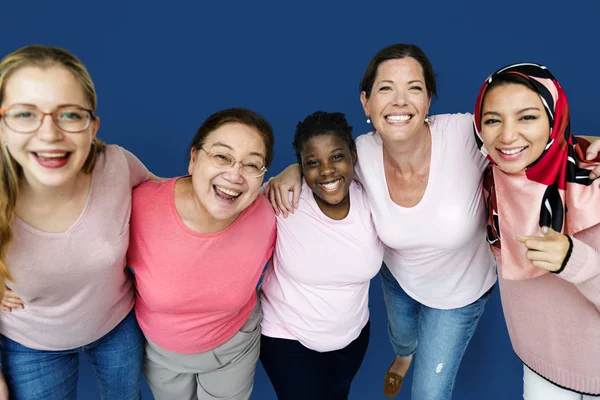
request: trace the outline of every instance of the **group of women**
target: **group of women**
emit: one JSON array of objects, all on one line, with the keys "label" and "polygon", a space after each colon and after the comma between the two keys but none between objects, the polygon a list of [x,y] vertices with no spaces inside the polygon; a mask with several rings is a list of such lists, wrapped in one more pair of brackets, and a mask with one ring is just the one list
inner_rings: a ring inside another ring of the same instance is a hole
[{"label": "group of women", "polygon": [[579,399],[600,396],[600,229],[599,184],[592,181],[600,172],[594,160],[600,145],[571,135],[567,99],[559,83],[543,65],[523,63],[501,68],[484,81],[473,114],[428,115],[431,101],[437,95],[434,70],[424,53],[415,45],[399,44],[384,48],[372,59],[361,83],[360,101],[374,130],[355,139],[342,113],[317,111],[298,123],[293,141],[298,163],[264,185],[262,180],[273,158],[274,133],[268,122],[253,111],[236,108],[217,112],[204,121],[190,144],[188,175],[164,180],[151,174],[135,156],[119,146],[105,144],[97,138],[96,91],[87,70],[75,56],[64,49],[33,45],[17,50],[0,61],[0,278],[6,282],[0,318],[0,399],[75,399],[79,351],[83,351],[95,369],[102,399],[138,399],[143,374],[156,399],[249,399],[259,356],[279,399],[346,399],[369,343],[368,282],[380,271],[395,358],[385,374],[383,390],[387,397],[396,397],[411,363],[414,369],[411,399],[450,399],[458,367],[498,276],[505,316],[513,346],[524,365],[524,399]]}]

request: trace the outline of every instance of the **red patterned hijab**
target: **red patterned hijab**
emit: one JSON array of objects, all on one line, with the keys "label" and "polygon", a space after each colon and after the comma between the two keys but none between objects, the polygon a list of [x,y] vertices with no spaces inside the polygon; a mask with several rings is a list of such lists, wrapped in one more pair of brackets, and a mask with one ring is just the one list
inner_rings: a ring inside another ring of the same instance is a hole
[{"label": "red patterned hijab", "polygon": [[[571,133],[567,98],[561,86],[546,67],[531,63],[519,63],[502,68],[486,79],[478,95],[474,113],[475,136],[480,150],[491,162],[484,176],[484,192],[488,209],[488,243],[501,252],[502,264],[502,275],[504,279],[529,279],[548,272],[536,267],[527,259],[525,246],[514,239],[515,235],[541,236],[540,227],[546,226],[570,236],[585,229],[600,223],[600,182],[594,184],[589,178],[590,169],[597,164],[585,162],[585,151],[589,143],[583,140],[576,141]],[[500,170],[488,154],[480,135],[483,99],[490,84],[499,77],[507,74],[515,74],[528,81],[539,94],[549,119],[551,129],[547,144],[541,156],[521,173],[507,174]]]}]

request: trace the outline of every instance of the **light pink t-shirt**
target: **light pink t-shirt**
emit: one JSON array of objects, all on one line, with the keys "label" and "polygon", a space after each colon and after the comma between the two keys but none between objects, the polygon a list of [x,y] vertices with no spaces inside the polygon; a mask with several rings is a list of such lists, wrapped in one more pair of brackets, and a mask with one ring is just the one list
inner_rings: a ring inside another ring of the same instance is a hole
[{"label": "light pink t-shirt", "polygon": [[[519,280],[507,280],[500,278],[501,299],[508,330],[514,350],[525,364],[542,376],[563,387],[585,393],[600,394],[600,224],[574,234],[572,253],[563,271],[558,274],[548,273],[535,278]],[[499,249],[493,248],[498,260],[498,265],[501,271],[502,261]]]},{"label": "light pink t-shirt", "polygon": [[137,293],[135,310],[139,325],[148,339],[165,350],[182,354],[195,354],[213,349],[224,343],[236,334],[249,317],[257,301],[256,288],[259,278],[272,253],[275,244],[276,228],[275,215],[267,199],[261,195],[226,229],[212,234],[202,234],[189,229],[182,221],[176,209],[174,199],[174,188],[177,177],[161,182],[147,182],[134,189],[131,225],[131,237],[128,255],[128,262],[135,272]]},{"label": "light pink t-shirt", "polygon": [[14,237],[7,254],[7,263],[15,280],[6,284],[24,300],[25,308],[0,313],[0,332],[7,337],[29,348],[54,351],[76,348],[90,343],[104,336],[123,320],[133,307],[134,300],[133,281],[126,267],[125,258],[129,240],[129,221],[131,209],[131,188],[148,178],[148,171],[134,155],[117,146],[109,145],[99,157],[92,174],[92,181],[88,198],[80,216],[67,231],[60,233],[43,232],[29,225],[17,217],[12,225]]},{"label": "light pink t-shirt", "polygon": [[366,194],[358,182],[353,182],[350,188],[350,212],[343,220],[332,220],[320,210],[308,185],[303,182],[299,208],[286,218],[277,216],[277,241],[272,262],[264,276],[261,288],[261,304],[263,309],[262,334],[272,337],[297,340],[308,348],[322,352],[342,349],[356,339],[369,319],[368,300],[369,282],[378,272],[382,263],[383,245],[378,238],[372,220]]},{"label": "light pink t-shirt", "polygon": [[487,162],[477,148],[473,133],[472,116],[468,114],[445,114],[434,117],[430,126],[432,141],[431,163],[428,184],[422,199],[416,206],[410,208],[398,206],[390,197],[384,171],[382,141],[377,133],[364,134],[357,138],[358,163],[356,173],[368,194],[374,221],[379,237],[386,246],[384,261],[404,291],[416,300],[427,306],[440,309],[458,308],[470,304],[486,292],[496,281],[495,263],[486,240],[485,208],[482,196],[482,178]]}]

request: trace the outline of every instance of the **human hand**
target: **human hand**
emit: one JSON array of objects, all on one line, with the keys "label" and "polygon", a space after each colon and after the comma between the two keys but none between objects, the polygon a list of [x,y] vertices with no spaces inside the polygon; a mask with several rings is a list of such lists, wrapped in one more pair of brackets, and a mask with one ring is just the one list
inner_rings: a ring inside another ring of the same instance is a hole
[{"label": "human hand", "polygon": [[[597,159],[600,154],[600,141],[598,138],[585,136],[584,138],[591,142],[586,151],[586,160],[591,161]],[[592,181],[600,177],[600,165],[598,165],[590,172],[589,177]]]},{"label": "human hand", "polygon": [[[283,213],[283,216],[287,218],[288,214],[294,212],[294,209],[298,207],[301,189],[301,176],[299,164],[293,164],[288,167],[278,175],[270,179],[264,186],[264,193],[269,199],[276,215]],[[289,190],[293,192],[292,204],[289,200]]]},{"label": "human hand", "polygon": [[0,311],[11,312],[13,308],[17,308],[24,309],[24,304],[20,297],[13,291],[7,287],[5,289],[4,296],[0,305]]},{"label": "human hand", "polygon": [[516,236],[515,239],[524,244],[527,248],[526,256],[536,267],[553,272],[560,270],[570,248],[571,244],[567,236],[548,227],[541,227],[543,237],[533,236]]}]

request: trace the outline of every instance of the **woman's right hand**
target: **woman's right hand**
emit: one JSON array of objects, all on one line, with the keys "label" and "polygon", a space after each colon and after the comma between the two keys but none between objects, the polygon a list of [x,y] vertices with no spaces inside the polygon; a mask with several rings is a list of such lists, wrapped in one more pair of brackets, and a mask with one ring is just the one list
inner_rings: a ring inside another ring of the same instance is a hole
[{"label": "woman's right hand", "polygon": [[[264,188],[265,192],[264,193],[270,201],[276,215],[277,215],[281,212],[285,218],[289,213],[293,213],[299,202],[301,187],[301,176],[299,164],[292,164],[278,175],[270,179]],[[292,205],[289,200],[289,191],[293,191]]]},{"label": "woman's right hand", "polygon": [[4,296],[0,305],[0,311],[11,312],[15,308],[24,308],[24,304],[20,297],[13,291],[7,287],[5,289]]},{"label": "woman's right hand", "polygon": [[0,370],[0,400],[9,400],[9,394],[8,390],[7,385],[3,376],[2,372]]}]

